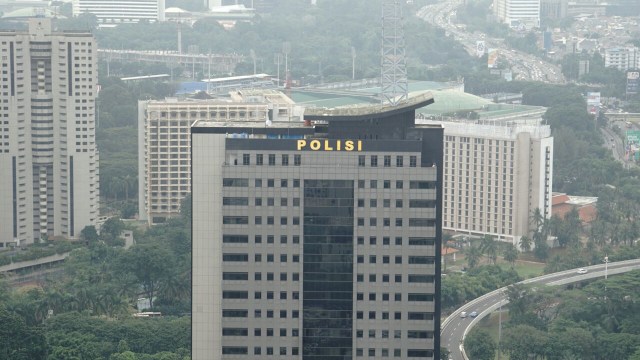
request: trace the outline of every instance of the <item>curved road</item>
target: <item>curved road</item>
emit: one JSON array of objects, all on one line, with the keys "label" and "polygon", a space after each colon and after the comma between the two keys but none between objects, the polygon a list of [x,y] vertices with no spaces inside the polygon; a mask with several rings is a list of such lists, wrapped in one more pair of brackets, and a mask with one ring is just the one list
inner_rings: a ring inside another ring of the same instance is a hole
[{"label": "curved road", "polygon": [[[457,360],[464,360],[468,359],[463,353],[462,341],[469,330],[480,320],[501,306],[507,303],[504,293],[505,288],[501,288],[471,301],[458,309],[449,316],[443,323],[441,330],[441,346],[446,348],[451,352],[450,359]],[[605,276],[605,264],[601,264],[585,267],[589,271],[585,274],[577,274],[576,269],[555,273],[534,278],[523,281],[522,283],[531,283],[549,285],[561,285]],[[626,272],[640,268],[640,259],[608,263],[607,274],[612,275]],[[460,318],[460,313],[464,311],[468,312],[475,311],[479,314],[476,318]]]}]

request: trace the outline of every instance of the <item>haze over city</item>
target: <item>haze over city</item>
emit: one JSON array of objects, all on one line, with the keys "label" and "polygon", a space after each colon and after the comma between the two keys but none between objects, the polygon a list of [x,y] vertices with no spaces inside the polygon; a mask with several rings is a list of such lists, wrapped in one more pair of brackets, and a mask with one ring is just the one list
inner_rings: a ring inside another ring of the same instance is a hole
[{"label": "haze over city", "polygon": [[398,358],[459,360],[510,359],[640,359],[639,259],[640,145],[640,3],[634,0],[140,0],[0,1],[0,359],[208,360],[215,359],[284,359],[329,360]]}]

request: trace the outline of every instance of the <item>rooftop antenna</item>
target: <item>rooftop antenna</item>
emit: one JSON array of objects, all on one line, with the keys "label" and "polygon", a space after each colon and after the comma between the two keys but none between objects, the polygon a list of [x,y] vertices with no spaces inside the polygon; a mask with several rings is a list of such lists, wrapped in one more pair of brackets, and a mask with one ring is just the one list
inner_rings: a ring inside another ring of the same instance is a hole
[{"label": "rooftop antenna", "polygon": [[382,41],[381,82],[382,88],[381,95],[382,103],[394,106],[400,102],[408,98],[408,84],[406,68],[405,47],[404,31],[403,30],[402,1],[398,0],[383,0],[382,7]]}]

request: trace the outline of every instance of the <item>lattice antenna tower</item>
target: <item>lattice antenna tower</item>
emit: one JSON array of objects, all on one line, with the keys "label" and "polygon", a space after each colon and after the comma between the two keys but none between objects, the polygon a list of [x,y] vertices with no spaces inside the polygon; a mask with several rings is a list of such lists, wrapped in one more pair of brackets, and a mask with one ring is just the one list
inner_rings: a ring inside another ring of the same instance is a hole
[{"label": "lattice antenna tower", "polygon": [[398,0],[382,0],[382,45],[381,78],[382,92],[381,96],[383,104],[387,103],[396,106],[399,102],[408,98],[408,84],[406,67],[405,44],[402,10],[402,1]]}]

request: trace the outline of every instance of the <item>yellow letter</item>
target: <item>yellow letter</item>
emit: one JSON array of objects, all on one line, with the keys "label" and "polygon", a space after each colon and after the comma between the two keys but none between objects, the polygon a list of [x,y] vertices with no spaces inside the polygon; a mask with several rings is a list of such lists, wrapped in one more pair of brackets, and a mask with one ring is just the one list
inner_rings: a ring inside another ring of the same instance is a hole
[{"label": "yellow letter", "polygon": [[297,140],[297,150],[299,151],[306,146],[307,143],[306,140]]},{"label": "yellow letter", "polygon": [[360,140],[358,140],[358,149],[356,150],[361,151],[362,151],[362,141]]},{"label": "yellow letter", "polygon": [[336,140],[336,150],[339,151],[341,150],[341,140]]},{"label": "yellow letter", "polygon": [[327,151],[333,151],[333,149],[334,148],[330,147],[329,140],[325,140],[324,143],[324,150]]},{"label": "yellow letter", "polygon": [[346,140],[345,143],[345,151],[352,151],[354,148],[354,144],[352,140]]},{"label": "yellow letter", "polygon": [[319,150],[321,146],[321,142],[318,140],[312,140],[310,143],[310,148],[315,151],[315,150]]}]

